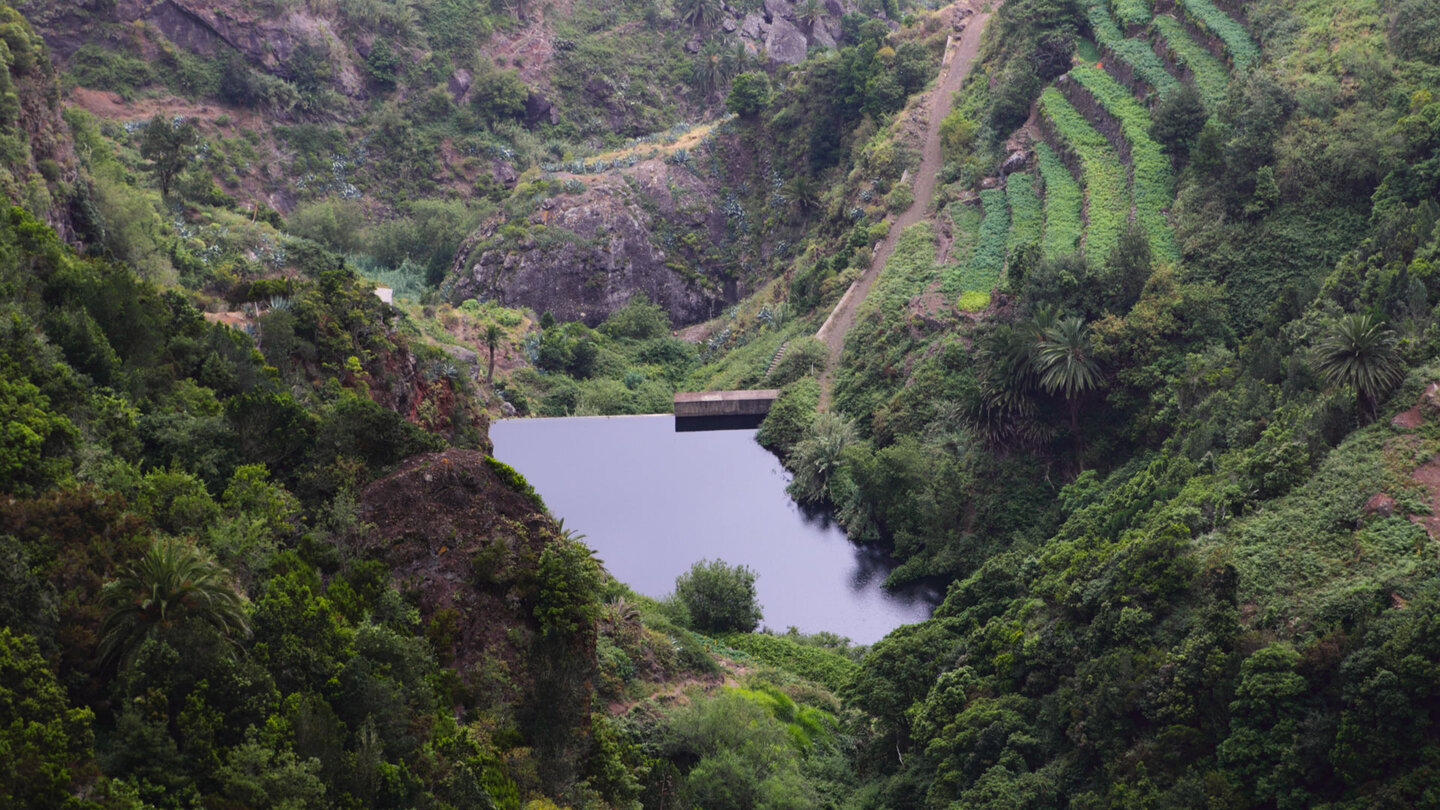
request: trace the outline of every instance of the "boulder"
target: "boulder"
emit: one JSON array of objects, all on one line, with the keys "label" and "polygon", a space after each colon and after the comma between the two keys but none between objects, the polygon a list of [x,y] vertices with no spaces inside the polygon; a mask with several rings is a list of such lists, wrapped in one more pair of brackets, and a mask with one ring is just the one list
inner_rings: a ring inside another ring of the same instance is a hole
[{"label": "boulder", "polygon": [[1363,506],[1362,513],[1364,517],[1374,517],[1387,518],[1393,515],[1397,506],[1397,502],[1385,493],[1381,492],[1370,497]]},{"label": "boulder", "polygon": [[739,26],[739,31],[741,36],[753,39],[764,39],[768,27],[761,15],[755,12],[751,12],[746,14]]},{"label": "boulder", "polygon": [[794,15],[794,10],[792,5],[786,0],[764,0],[764,8],[766,17],[770,19],[772,23],[784,19],[793,19]]},{"label": "boulder", "polygon": [[792,23],[780,18],[776,18],[766,39],[765,47],[770,60],[774,63],[797,64],[805,59],[808,49],[808,40],[802,31]]},{"label": "boulder", "polygon": [[463,67],[456,70],[448,80],[447,87],[454,102],[459,103],[469,90],[473,80],[472,73]]},{"label": "boulder", "polygon": [[525,123],[527,127],[532,127],[543,121],[547,121],[553,124],[558,122],[558,111],[550,101],[541,94],[531,91],[527,97],[525,108]]},{"label": "boulder", "polygon": [[1029,158],[1027,153],[1022,150],[1016,151],[1009,155],[1002,164],[1001,169],[1002,173],[1006,175],[1023,170],[1027,165]]}]

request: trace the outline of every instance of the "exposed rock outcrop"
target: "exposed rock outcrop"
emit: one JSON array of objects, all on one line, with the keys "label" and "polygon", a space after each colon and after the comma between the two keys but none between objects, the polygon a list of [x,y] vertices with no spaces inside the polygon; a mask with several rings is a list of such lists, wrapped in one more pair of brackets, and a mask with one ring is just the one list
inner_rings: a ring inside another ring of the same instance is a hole
[{"label": "exposed rock outcrop", "polygon": [[726,219],[705,183],[692,173],[656,158],[637,164],[630,172],[567,179],[568,192],[545,200],[529,218],[530,227],[521,233],[498,218],[487,223],[463,246],[452,269],[453,300],[477,297],[554,314],[558,319],[598,323],[638,292],[664,307],[674,324],[686,324],[712,317],[737,291],[723,281],[730,273],[708,248],[724,242],[727,231]]},{"label": "exposed rock outcrop", "polygon": [[252,65],[281,78],[295,79],[292,57],[306,43],[324,49],[332,63],[331,83],[336,91],[353,98],[365,98],[365,84],[351,47],[337,35],[326,18],[306,12],[303,5],[280,16],[268,16],[231,0],[120,0],[116,3],[93,0],[72,4],[35,0],[20,7],[46,38],[46,42],[62,61],[84,45],[100,41],[123,26],[141,22],[149,25],[178,47],[209,57],[233,50]]},{"label": "exposed rock outcrop", "polygon": [[84,196],[74,193],[79,181],[77,165],[69,129],[63,119],[58,78],[43,41],[14,10],[0,5],[0,23],[7,28],[5,58],[0,67],[4,73],[0,96],[0,132],[8,141],[0,162],[0,190],[11,201],[22,205],[57,231],[63,240],[76,241],[76,208],[83,222],[87,208]]},{"label": "exposed rock outcrop", "polygon": [[727,7],[727,16],[720,25],[725,32],[735,32],[753,53],[763,51],[772,64],[794,64],[804,60],[811,46],[835,47],[841,38],[841,16],[857,9],[853,0],[826,0],[819,5],[818,15],[807,17],[800,2],[792,0],[765,0],[761,9],[744,13],[733,7]]}]

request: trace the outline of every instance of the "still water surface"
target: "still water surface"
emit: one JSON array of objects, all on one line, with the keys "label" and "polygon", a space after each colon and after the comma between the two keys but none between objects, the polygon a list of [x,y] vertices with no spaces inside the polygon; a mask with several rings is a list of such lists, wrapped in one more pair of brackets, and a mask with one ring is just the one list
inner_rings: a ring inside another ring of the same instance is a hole
[{"label": "still water surface", "polygon": [[718,558],[755,569],[764,625],[781,631],[792,625],[805,632],[829,631],[850,637],[855,643],[872,643],[896,627],[928,618],[936,596],[929,590],[888,593],[881,585],[893,565],[881,551],[852,544],[837,525],[799,509],[784,492],[789,476],[777,459],[754,441],[755,430],[676,433],[671,415],[502,420],[490,425],[496,457],[520,471],[539,492],[554,515],[581,534],[614,576],[642,594],[659,598],[673,591],[675,578],[701,558]]}]

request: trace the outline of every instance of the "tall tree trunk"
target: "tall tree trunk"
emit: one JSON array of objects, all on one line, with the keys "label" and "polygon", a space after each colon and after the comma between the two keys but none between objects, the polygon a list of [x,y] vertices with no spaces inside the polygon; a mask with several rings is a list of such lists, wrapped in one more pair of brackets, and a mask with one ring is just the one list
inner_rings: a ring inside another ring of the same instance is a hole
[{"label": "tall tree trunk", "polygon": [[493,375],[495,360],[495,346],[491,345],[489,348],[489,362],[487,372],[487,384],[493,384]]},{"label": "tall tree trunk", "polygon": [[1084,472],[1081,450],[1081,442],[1078,427],[1078,410],[1080,402],[1078,397],[1070,399],[1070,423],[1072,435],[1073,449],[1077,466],[1077,472]]}]

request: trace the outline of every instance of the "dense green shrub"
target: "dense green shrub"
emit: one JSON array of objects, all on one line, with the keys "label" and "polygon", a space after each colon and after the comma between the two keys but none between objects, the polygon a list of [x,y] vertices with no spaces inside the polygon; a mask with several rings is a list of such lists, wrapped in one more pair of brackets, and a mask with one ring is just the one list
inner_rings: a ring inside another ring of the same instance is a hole
[{"label": "dense green shrub", "polygon": [[644,293],[637,293],[630,298],[624,306],[613,311],[603,324],[599,327],[599,331],[609,336],[641,340],[664,338],[670,330],[669,318],[664,309],[657,304],[652,303]]},{"label": "dense green shrub", "polygon": [[1151,0],[1110,0],[1112,10],[1115,18],[1122,26],[1139,26],[1150,22],[1153,11]]},{"label": "dense green shrub", "polygon": [[757,433],[756,440],[763,446],[783,459],[788,457],[794,446],[807,435],[810,425],[814,418],[819,399],[819,384],[813,377],[804,377],[785,386],[771,407]]},{"label": "dense green shrub", "polygon": [[703,560],[694,564],[688,572],[676,578],[675,595],[687,608],[695,629],[709,633],[720,633],[733,631],[750,632],[757,626],[762,617],[761,607],[756,600],[755,581],[757,575],[745,565],[732,566],[719,559],[713,561]]}]

